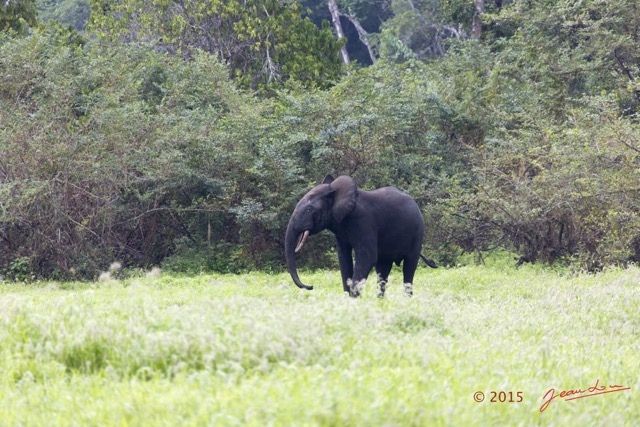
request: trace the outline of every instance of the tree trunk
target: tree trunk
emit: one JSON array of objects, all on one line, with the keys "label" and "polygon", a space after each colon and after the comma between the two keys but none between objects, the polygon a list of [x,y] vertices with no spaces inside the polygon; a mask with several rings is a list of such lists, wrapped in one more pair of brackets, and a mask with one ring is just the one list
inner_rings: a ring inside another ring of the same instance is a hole
[{"label": "tree trunk", "polygon": [[474,39],[480,39],[482,32],[482,23],[481,16],[484,11],[484,0],[475,0],[475,13],[473,19],[471,32]]},{"label": "tree trunk", "polygon": [[[340,14],[337,3],[337,0],[328,0],[328,6],[336,33],[338,39],[345,39],[344,31],[340,22]],[[341,55],[343,60],[345,64],[349,64],[350,60],[348,52],[345,44],[341,49]]]},{"label": "tree trunk", "polygon": [[353,24],[357,31],[359,36],[360,41],[365,45],[369,54],[372,64],[375,64],[376,58],[373,50],[368,40],[369,33],[364,29],[358,20],[354,17],[350,15],[344,15]]}]

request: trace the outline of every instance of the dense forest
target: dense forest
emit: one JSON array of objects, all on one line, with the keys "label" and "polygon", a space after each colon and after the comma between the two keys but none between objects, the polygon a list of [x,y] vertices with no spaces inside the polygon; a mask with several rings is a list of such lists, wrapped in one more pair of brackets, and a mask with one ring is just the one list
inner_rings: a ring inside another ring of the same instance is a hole
[{"label": "dense forest", "polygon": [[[392,184],[416,197],[427,222],[425,253],[445,265],[455,263],[460,254],[504,250],[517,254],[518,262],[564,263],[589,270],[640,261],[640,0],[300,0],[111,0],[8,0],[0,3],[0,274],[8,279],[27,280],[38,278],[80,279],[94,277],[115,260],[140,269],[155,265],[186,272],[283,269],[283,232],[297,199],[327,174],[351,174],[364,190]],[[312,239],[300,265],[322,268],[336,262],[331,234]]]}]

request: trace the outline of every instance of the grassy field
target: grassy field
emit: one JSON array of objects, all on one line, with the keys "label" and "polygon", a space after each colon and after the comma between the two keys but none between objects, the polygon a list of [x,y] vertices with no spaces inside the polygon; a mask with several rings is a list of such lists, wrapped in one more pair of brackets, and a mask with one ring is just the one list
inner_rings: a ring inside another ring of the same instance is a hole
[{"label": "grassy field", "polygon": [[[204,275],[193,277],[164,276],[83,284],[74,283],[0,284],[0,425],[5,426],[191,426],[210,425],[235,426],[300,425],[342,426],[583,425],[632,426],[640,419],[640,269],[612,270],[596,275],[560,273],[533,266],[516,269],[497,263],[488,266],[418,271],[413,299],[403,295],[400,271],[394,270],[385,300],[378,299],[371,279],[362,298],[355,300],[342,295],[338,272],[302,273],[303,282],[316,285],[312,292],[298,290],[286,275],[247,274],[238,276]],[[539,412],[548,390],[577,392],[553,398],[544,412]]]}]

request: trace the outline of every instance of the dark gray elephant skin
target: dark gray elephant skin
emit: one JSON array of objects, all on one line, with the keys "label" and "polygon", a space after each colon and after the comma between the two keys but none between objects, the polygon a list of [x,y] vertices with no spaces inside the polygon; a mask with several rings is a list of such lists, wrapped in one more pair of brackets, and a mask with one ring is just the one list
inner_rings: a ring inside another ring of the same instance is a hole
[{"label": "dark gray elephant skin", "polygon": [[285,240],[285,252],[288,270],[297,287],[309,290],[313,288],[302,283],[297,272],[295,255],[302,247],[309,236],[327,229],[335,234],[344,291],[353,297],[358,297],[372,268],[376,268],[380,290],[378,297],[384,297],[387,281],[393,264],[403,264],[404,287],[407,294],[412,296],[414,275],[421,256],[428,265],[435,268],[435,263],[421,255],[424,231],[423,215],[414,199],[394,187],[386,187],[370,191],[359,190],[351,176],[341,176],[335,179],[328,174],[321,184],[310,190],[298,203],[288,223]]}]

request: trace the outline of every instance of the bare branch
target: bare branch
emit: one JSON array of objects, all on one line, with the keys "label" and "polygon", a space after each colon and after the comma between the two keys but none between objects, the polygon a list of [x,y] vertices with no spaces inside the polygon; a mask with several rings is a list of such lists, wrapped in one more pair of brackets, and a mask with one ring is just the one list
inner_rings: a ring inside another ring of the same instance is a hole
[{"label": "bare branch", "polygon": [[376,63],[376,58],[372,48],[368,40],[369,33],[365,30],[357,19],[353,15],[349,14],[343,14],[342,16],[346,17],[354,26],[358,33],[360,41],[364,44],[368,51],[372,63]]},{"label": "bare branch", "polygon": [[[344,31],[340,22],[340,14],[336,0],[328,0],[328,6],[332,19],[336,33],[338,39],[345,39]],[[348,52],[344,44],[341,49],[341,55],[345,64],[349,64],[350,60]]]}]

